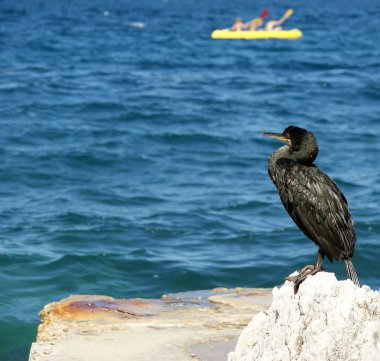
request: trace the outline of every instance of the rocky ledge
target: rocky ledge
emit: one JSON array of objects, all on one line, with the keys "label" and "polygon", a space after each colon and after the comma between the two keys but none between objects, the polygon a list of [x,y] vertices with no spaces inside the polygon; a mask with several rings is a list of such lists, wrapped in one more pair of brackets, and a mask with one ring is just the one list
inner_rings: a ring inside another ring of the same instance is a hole
[{"label": "rocky ledge", "polygon": [[58,302],[48,304],[40,313],[41,319],[36,342],[32,344],[29,361],[66,361],[70,360],[89,361],[140,361],[144,360],[183,361],[219,361],[227,359],[227,354],[234,349],[238,335],[251,319],[253,315],[269,307],[272,298],[270,289],[220,289],[164,295],[161,299],[123,299],[119,300],[104,296],[82,295],[71,296]]},{"label": "rocky ledge", "polygon": [[38,330],[37,341],[31,346],[30,361],[66,361],[70,360],[87,361],[150,361],[154,360],[171,361],[224,361],[259,361],[380,361],[380,293],[366,286],[356,287],[350,280],[338,281],[332,273],[322,272],[314,276],[309,276],[301,286],[298,293],[294,295],[292,283],[287,282],[280,288],[275,287],[273,291],[268,289],[220,289],[164,295],[161,299],[128,299],[118,300],[104,296],[73,296],[45,306],[41,313],[41,323]]}]

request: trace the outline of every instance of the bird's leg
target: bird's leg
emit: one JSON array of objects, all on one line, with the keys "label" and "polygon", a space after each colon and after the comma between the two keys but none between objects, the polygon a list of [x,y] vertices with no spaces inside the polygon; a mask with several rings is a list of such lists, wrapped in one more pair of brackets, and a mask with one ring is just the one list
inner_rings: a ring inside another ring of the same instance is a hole
[{"label": "bird's leg", "polygon": [[300,284],[310,275],[314,275],[320,271],[323,270],[323,262],[324,256],[323,251],[319,250],[317,258],[316,265],[314,266],[305,266],[301,271],[297,278],[294,282],[294,293],[296,294],[298,291]]}]

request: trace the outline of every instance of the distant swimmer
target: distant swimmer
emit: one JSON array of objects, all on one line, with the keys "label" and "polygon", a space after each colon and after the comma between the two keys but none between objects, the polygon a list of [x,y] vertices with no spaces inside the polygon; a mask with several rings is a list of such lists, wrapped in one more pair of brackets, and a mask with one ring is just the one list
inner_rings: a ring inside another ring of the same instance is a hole
[{"label": "distant swimmer", "polygon": [[249,30],[251,31],[255,31],[262,26],[263,22],[266,17],[268,13],[268,10],[266,9],[264,9],[260,17],[254,19],[248,23],[246,24],[249,26]]},{"label": "distant swimmer", "polygon": [[242,31],[245,27],[246,29],[246,23],[245,25],[242,21],[242,18],[238,17],[240,18],[236,18],[235,22],[230,29],[230,30],[235,31]]},{"label": "distant swimmer", "polygon": [[288,9],[287,11],[281,19],[277,20],[272,20],[267,23],[265,27],[265,30],[268,31],[278,31],[282,30],[282,27],[280,25],[293,14],[293,10],[292,9]]}]

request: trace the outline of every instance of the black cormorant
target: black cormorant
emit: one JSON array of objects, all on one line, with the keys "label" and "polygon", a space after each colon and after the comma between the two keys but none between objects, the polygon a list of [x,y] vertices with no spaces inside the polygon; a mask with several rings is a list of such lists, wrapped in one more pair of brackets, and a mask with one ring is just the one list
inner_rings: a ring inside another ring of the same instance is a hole
[{"label": "black cormorant", "polygon": [[306,236],[315,242],[319,248],[316,265],[303,267],[298,276],[290,279],[294,282],[295,293],[308,275],[314,275],[322,269],[323,260],[325,255],[330,261],[343,259],[348,277],[357,285],[360,286],[357,274],[351,259],[353,255],[356,238],[352,220],[345,197],[338,187],[335,182],[313,164],[318,154],[318,147],[317,140],[311,132],[295,126],[289,126],[280,134],[264,132],[263,135],[281,140],[288,144],[273,152],[269,159],[268,166],[268,173],[278,190],[282,203],[293,220]]}]

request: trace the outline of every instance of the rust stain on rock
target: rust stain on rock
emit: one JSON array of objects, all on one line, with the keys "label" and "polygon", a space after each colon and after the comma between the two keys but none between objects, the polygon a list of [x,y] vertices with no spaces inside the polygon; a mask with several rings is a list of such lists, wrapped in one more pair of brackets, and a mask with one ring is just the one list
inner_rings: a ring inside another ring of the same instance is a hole
[{"label": "rust stain on rock", "polygon": [[155,315],[161,311],[164,311],[164,302],[157,300],[129,299],[116,300],[109,297],[101,297],[97,298],[93,296],[73,296],[56,303],[52,304],[48,313],[52,316],[68,320],[87,320],[97,318],[114,316],[123,318],[128,317],[150,316]]},{"label": "rust stain on rock", "polygon": [[233,289],[218,288],[211,290],[201,290],[164,295],[161,299],[115,299],[111,297],[98,295],[74,295],[57,302],[46,305],[40,313],[41,321],[38,330],[38,341],[43,341],[61,338],[71,332],[92,333],[98,326],[105,330],[121,327],[125,324],[132,325],[144,325],[148,324],[152,327],[176,327],[180,324],[184,327],[202,327],[206,329],[232,328],[241,327],[244,323],[248,323],[251,317],[251,312],[256,312],[264,308],[271,298],[270,290],[252,289]]}]

